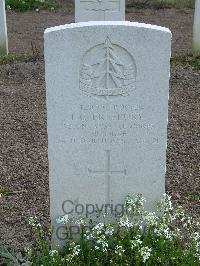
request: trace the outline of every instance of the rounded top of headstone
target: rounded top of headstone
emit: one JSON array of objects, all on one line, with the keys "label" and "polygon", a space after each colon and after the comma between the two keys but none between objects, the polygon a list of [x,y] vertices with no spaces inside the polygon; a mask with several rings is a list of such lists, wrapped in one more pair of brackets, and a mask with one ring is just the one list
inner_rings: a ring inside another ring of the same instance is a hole
[{"label": "rounded top of headstone", "polygon": [[168,28],[155,25],[148,24],[135,22],[125,21],[91,21],[89,22],[83,22],[67,24],[53,27],[49,28],[46,29],[44,33],[46,34],[57,31],[61,31],[66,29],[70,29],[86,27],[97,26],[128,26],[138,28],[142,28],[152,30],[160,31],[165,32],[171,34],[171,32]]}]

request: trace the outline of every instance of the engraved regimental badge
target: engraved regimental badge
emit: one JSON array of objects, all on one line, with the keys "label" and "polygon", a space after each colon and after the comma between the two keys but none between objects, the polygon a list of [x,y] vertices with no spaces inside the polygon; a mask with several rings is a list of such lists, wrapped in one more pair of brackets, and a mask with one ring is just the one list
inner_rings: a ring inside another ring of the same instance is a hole
[{"label": "engraved regimental badge", "polygon": [[124,48],[116,44],[112,43],[108,36],[104,42],[91,48],[86,52],[83,58],[80,70],[80,90],[90,95],[99,96],[103,96],[107,98],[113,96],[127,96],[135,89],[136,79],[136,66],[133,58],[131,54]]}]

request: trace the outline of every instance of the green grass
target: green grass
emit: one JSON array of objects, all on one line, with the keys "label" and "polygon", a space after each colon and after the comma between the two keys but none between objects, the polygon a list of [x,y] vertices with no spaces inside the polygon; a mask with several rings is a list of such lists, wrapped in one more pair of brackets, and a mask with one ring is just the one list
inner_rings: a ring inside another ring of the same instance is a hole
[{"label": "green grass", "polygon": [[49,10],[57,8],[57,6],[53,0],[7,0],[5,1],[6,5],[6,8],[9,10],[14,10],[23,12],[26,11],[40,9],[49,9]]},{"label": "green grass", "polygon": [[195,0],[154,0],[155,4],[157,8],[173,8],[171,7],[176,8],[194,8],[195,4]]},{"label": "green grass", "polygon": [[190,194],[185,198],[189,201],[200,201],[200,195],[196,194]]},{"label": "green grass", "polygon": [[26,193],[28,191],[26,190],[12,190],[4,188],[1,188],[0,186],[0,198],[7,197],[9,197],[16,194]]},{"label": "green grass", "polygon": [[31,57],[31,55],[19,55],[7,54],[9,55],[0,56],[0,65],[3,64],[5,64],[17,62],[23,62],[34,61],[40,58],[40,55],[35,54],[34,56],[34,53]]},{"label": "green grass", "polygon": [[0,56],[0,64],[14,62],[12,61],[17,61],[17,57],[18,58],[16,55],[8,54],[10,55],[6,55]]},{"label": "green grass", "polygon": [[187,67],[191,67],[190,66],[196,69],[200,69],[200,55],[189,55],[191,56],[179,57],[173,57],[170,61],[176,65],[183,65]]},{"label": "green grass", "polygon": [[[183,65],[187,67],[193,67],[196,69],[200,69],[200,55],[191,55],[187,56],[181,56],[173,57],[170,62],[176,65]],[[0,56],[0,64],[5,64],[15,62],[25,62],[35,60],[40,57],[36,55],[31,56],[23,55],[19,55],[8,54],[10,55]]]}]

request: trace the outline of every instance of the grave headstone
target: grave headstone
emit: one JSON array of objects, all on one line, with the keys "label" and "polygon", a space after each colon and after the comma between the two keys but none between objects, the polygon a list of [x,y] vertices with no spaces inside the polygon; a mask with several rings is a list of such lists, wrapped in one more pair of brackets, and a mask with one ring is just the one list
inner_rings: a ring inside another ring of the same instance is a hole
[{"label": "grave headstone", "polygon": [[121,21],[125,20],[125,0],[75,0],[75,21],[77,22],[98,21]]},{"label": "grave headstone", "polygon": [[4,0],[0,0],[0,55],[4,55],[8,54],[8,50],[7,33],[6,16],[5,9],[5,4]]},{"label": "grave headstone", "polygon": [[102,204],[112,204],[114,207],[123,203],[128,193],[142,193],[147,199],[146,209],[153,209],[154,200],[159,200],[165,189],[165,182],[168,108],[168,99],[171,43],[171,34],[168,29],[157,26],[128,22],[116,22],[92,22],[78,23],[50,28],[45,31],[45,55],[48,122],[48,146],[50,185],[51,217],[53,225],[58,216],[66,213],[75,215],[80,213],[85,214],[90,203],[90,213],[94,205],[101,208]]},{"label": "grave headstone", "polygon": [[200,0],[196,0],[195,5],[194,23],[193,30],[193,48],[194,52],[200,53]]}]

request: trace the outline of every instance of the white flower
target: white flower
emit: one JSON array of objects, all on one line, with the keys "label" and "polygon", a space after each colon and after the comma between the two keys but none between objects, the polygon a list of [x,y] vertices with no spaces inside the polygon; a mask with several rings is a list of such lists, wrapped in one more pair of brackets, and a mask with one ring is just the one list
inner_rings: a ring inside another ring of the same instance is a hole
[{"label": "white flower", "polygon": [[161,200],[161,205],[162,209],[166,212],[173,210],[172,202],[171,200],[171,196],[165,193],[164,192],[163,197]]},{"label": "white flower", "polygon": [[95,230],[102,230],[104,227],[104,223],[98,223],[97,225],[92,228]]},{"label": "white flower", "polygon": [[58,251],[56,250],[51,250],[50,252],[49,250],[49,255],[52,256],[59,254],[58,253]]},{"label": "white flower", "polygon": [[70,255],[69,260],[73,259],[75,256],[78,256],[81,250],[80,249],[80,245],[76,245],[76,243],[75,242],[71,242],[70,244],[70,248],[69,248],[72,253]]},{"label": "white flower", "polygon": [[103,233],[103,230],[105,227],[104,223],[99,223],[93,227],[92,230],[93,234],[100,235]]},{"label": "white flower", "polygon": [[165,224],[159,224],[159,226],[158,227],[154,229],[154,233],[158,236],[162,236],[166,238],[167,239],[172,240],[172,239],[175,235],[175,233],[171,231],[169,227]]},{"label": "white flower", "polygon": [[200,239],[200,234],[197,232],[196,232],[192,234],[192,238],[196,241],[199,241]]},{"label": "white flower", "polygon": [[67,214],[66,215],[58,217],[56,220],[57,223],[60,224],[66,224],[68,222],[69,218]]},{"label": "white flower", "polygon": [[93,239],[94,236],[92,234],[88,234],[87,236],[86,234],[86,239],[89,240]]},{"label": "white flower", "polygon": [[125,217],[120,218],[119,222],[119,226],[121,227],[130,228],[131,228],[135,225],[131,222],[130,222],[129,218],[124,216]]},{"label": "white flower", "polygon": [[151,254],[152,249],[146,246],[147,247],[142,247],[140,251],[141,256],[142,256],[144,264],[147,260],[148,260]]},{"label": "white flower", "polygon": [[24,250],[27,254],[31,254],[32,250],[31,247],[28,246],[24,248]]},{"label": "white flower", "polygon": [[35,226],[35,225],[37,221],[36,217],[30,217],[29,220],[29,225],[34,226]]},{"label": "white flower", "polygon": [[107,252],[108,244],[106,241],[105,237],[106,236],[102,235],[98,238],[97,243],[98,244],[102,247],[103,251],[103,252]]},{"label": "white flower", "polygon": [[129,194],[126,200],[127,209],[130,213],[131,210],[135,212],[140,213],[143,208],[145,200],[145,198],[141,195],[143,194],[138,194],[134,197],[136,198],[132,198]]},{"label": "white flower", "polygon": [[181,233],[180,235],[181,231],[179,228],[176,228],[174,232],[174,236],[179,237],[181,237]]},{"label": "white flower", "polygon": [[112,234],[113,236],[114,229],[112,225],[110,224],[108,225],[107,226],[105,231],[105,235],[111,236]]},{"label": "white flower", "polygon": [[144,212],[144,221],[146,222],[147,226],[156,226],[157,224],[158,217],[156,216],[155,212]]},{"label": "white flower", "polygon": [[137,236],[134,238],[135,239],[130,241],[131,245],[131,249],[134,249],[136,247],[140,247],[142,245],[142,241],[140,240],[140,236]]},{"label": "white flower", "polygon": [[181,222],[184,222],[183,227],[188,227],[186,228],[191,227],[195,225],[195,222],[193,222],[192,217],[184,215],[183,215],[181,219]]},{"label": "white flower", "polygon": [[117,245],[115,249],[115,254],[116,254],[120,256],[122,256],[122,255],[125,251],[122,246]]},{"label": "white flower", "polygon": [[80,245],[76,245],[73,250],[72,256],[75,257],[73,256],[78,256],[80,252]]},{"label": "white flower", "polygon": [[41,224],[37,222],[37,217],[36,216],[34,217],[30,217],[29,220],[29,225],[30,225],[35,228],[40,228],[43,226]]},{"label": "white flower", "polygon": [[193,241],[193,242],[196,252],[195,256],[200,260],[200,234],[197,232],[196,232],[192,234],[191,237]]},{"label": "white flower", "polygon": [[80,225],[85,225],[85,221],[82,216],[81,218],[80,216],[79,220],[77,220],[76,219],[75,224]]}]

